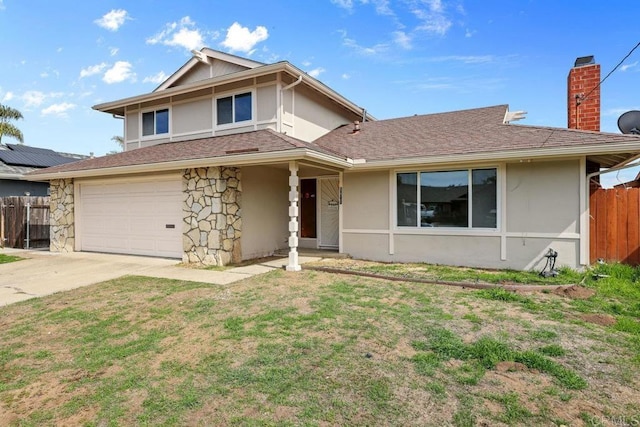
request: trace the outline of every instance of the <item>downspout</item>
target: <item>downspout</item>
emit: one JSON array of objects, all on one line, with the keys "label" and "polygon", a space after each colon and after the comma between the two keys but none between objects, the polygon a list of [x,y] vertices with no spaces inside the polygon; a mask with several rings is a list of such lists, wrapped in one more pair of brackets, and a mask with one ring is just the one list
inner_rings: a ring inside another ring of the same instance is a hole
[{"label": "downspout", "polygon": [[281,91],[283,92],[292,88],[301,83],[303,79],[303,75],[301,74],[298,79],[294,82],[282,88]]},{"label": "downspout", "polygon": [[640,166],[640,162],[635,162],[640,159],[640,154],[632,157],[620,163],[605,170],[593,172],[587,175],[587,185],[589,185],[591,179],[596,176],[606,173],[611,172],[618,171],[634,167]]}]

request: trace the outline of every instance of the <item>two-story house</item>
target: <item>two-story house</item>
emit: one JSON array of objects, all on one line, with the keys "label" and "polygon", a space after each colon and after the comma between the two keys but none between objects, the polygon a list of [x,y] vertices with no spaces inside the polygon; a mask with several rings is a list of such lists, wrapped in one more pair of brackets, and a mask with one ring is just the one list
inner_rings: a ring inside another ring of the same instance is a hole
[{"label": "two-story house", "polygon": [[389,261],[416,261],[499,268],[529,269],[538,264],[551,246],[559,253],[558,262],[575,268],[588,263],[589,220],[588,215],[589,180],[603,168],[620,168],[640,155],[640,138],[636,136],[511,124],[517,117],[506,105],[377,121],[363,109],[288,62],[265,64],[204,48],[151,93],[97,105],[95,109],[124,119],[125,152],[34,172],[31,178],[51,180],[52,251],[93,251],[173,257],[187,262],[222,265],[289,249],[288,270],[299,270],[297,248],[330,248],[360,258]]}]

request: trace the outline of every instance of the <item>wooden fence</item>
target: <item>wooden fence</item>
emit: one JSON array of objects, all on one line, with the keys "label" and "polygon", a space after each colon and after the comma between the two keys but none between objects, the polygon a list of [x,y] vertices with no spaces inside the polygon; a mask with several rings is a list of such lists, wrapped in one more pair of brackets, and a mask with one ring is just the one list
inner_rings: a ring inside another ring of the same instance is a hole
[{"label": "wooden fence", "polygon": [[600,259],[610,262],[619,262],[632,265],[640,265],[640,188],[615,188],[613,189],[598,189],[591,193],[590,200],[590,259],[592,264]]},{"label": "wooden fence", "polygon": [[[28,248],[40,248],[49,247],[50,230],[49,207],[49,197],[25,196],[19,197],[8,197],[0,198],[0,246],[15,248],[27,248],[27,234],[29,238]],[[27,211],[29,211],[29,217],[27,220]]]}]

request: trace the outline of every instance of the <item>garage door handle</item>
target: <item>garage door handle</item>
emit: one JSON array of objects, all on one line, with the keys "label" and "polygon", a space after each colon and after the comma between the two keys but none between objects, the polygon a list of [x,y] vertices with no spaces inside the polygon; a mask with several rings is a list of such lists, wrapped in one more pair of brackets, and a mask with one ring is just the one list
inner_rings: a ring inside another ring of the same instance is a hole
[{"label": "garage door handle", "polygon": [[167,224],[166,223],[165,228],[170,229],[175,229],[175,224]]}]

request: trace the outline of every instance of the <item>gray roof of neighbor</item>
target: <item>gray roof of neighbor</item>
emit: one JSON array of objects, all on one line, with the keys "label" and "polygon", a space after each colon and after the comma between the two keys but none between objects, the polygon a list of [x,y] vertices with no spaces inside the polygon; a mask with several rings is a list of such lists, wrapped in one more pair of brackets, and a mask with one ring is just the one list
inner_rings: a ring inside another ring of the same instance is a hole
[{"label": "gray roof of neighbor", "polygon": [[352,124],[339,127],[313,142],[323,148],[353,159],[365,159],[369,161],[398,159],[429,156],[457,155],[515,150],[615,143],[635,141],[640,143],[640,138],[635,136],[547,127],[509,124],[503,123],[508,108],[507,104],[489,107],[368,122],[360,123],[360,131],[354,133]]},{"label": "gray roof of neighbor", "polygon": [[29,175],[99,169],[163,163],[167,162],[222,157],[237,154],[244,154],[278,152],[302,148],[308,149],[338,157],[336,154],[303,141],[276,132],[270,129],[177,142],[169,142],[152,146],[85,160],[71,164],[58,166],[39,171],[35,171]]},{"label": "gray roof of neighbor", "polygon": [[34,170],[74,162],[87,157],[86,156],[64,153],[59,153],[53,150],[41,148],[20,144],[0,144],[0,174],[9,175],[15,175],[19,176]]}]

